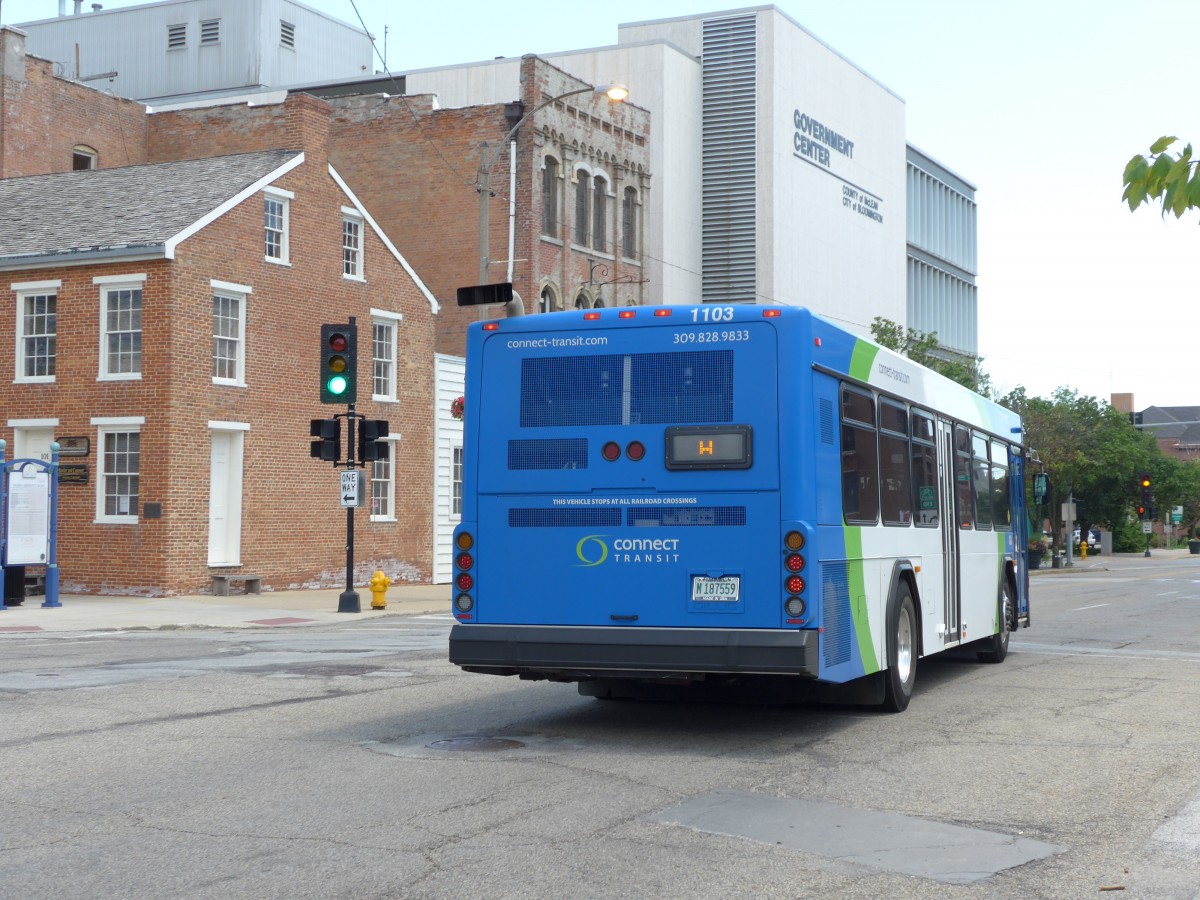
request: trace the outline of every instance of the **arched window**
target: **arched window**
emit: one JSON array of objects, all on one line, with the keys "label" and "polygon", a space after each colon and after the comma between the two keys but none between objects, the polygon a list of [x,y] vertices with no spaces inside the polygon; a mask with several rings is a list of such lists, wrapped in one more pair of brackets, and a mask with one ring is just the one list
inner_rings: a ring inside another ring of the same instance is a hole
[{"label": "arched window", "polygon": [[593,308],[605,308],[605,303],[602,296],[598,295],[595,300],[593,304]]},{"label": "arched window", "polygon": [[544,313],[554,311],[556,307],[555,296],[554,292],[550,285],[545,285],[541,291],[539,305],[539,311]]},{"label": "arched window", "polygon": [[576,296],[574,305],[576,309],[585,309],[589,308],[588,299],[585,292],[581,290]]},{"label": "arched window", "polygon": [[594,192],[592,208],[592,247],[597,251],[602,252],[606,251],[606,214],[607,180],[597,175],[594,180]]},{"label": "arched window", "polygon": [[622,215],[622,255],[629,259],[636,259],[638,255],[638,213],[637,190],[632,187],[627,187],[623,192]]},{"label": "arched window", "polygon": [[591,187],[591,180],[588,174],[581,170],[577,172],[575,202],[575,226],[574,243],[584,246],[588,244],[589,226],[589,195]]},{"label": "arched window", "polygon": [[559,166],[557,161],[551,157],[546,157],[544,161],[542,195],[542,234],[551,237],[558,237],[558,180]]}]

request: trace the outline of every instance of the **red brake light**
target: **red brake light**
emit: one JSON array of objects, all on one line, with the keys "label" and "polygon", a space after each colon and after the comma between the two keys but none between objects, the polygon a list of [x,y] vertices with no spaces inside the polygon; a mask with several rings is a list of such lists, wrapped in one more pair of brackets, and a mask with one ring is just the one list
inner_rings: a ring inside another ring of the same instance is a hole
[{"label": "red brake light", "polygon": [[468,553],[460,553],[456,559],[456,564],[459,569],[464,570],[470,570],[473,565],[473,557]]},{"label": "red brake light", "polygon": [[490,331],[498,330],[500,324],[496,322],[488,322],[483,325],[483,330]]},{"label": "red brake light", "polygon": [[763,317],[779,317],[781,314],[781,310],[774,308],[770,308],[768,309],[764,309],[762,313]]},{"label": "red brake light", "polygon": [[624,319],[633,319],[636,315],[636,310],[621,310],[619,313],[619,318]]},{"label": "red brake light", "polygon": [[600,313],[596,312],[584,312],[584,320],[598,320],[600,317]]},{"label": "red brake light", "polygon": [[614,461],[620,457],[620,446],[616,442],[610,441],[605,443],[602,449],[602,455],[605,460],[610,461]]},{"label": "red brake light", "polygon": [[788,577],[785,581],[785,587],[788,593],[793,594],[798,594],[802,593],[806,585],[805,581],[800,575],[795,575]]},{"label": "red brake light", "polygon": [[653,314],[656,317],[668,317],[672,315],[672,311],[669,309],[656,309]]},{"label": "red brake light", "polygon": [[799,554],[791,554],[787,556],[785,563],[787,569],[792,572],[799,572],[803,570],[805,566],[805,561],[803,556]]},{"label": "red brake light", "polygon": [[473,577],[469,574],[464,572],[459,574],[454,582],[460,591],[469,591],[473,586]]},{"label": "red brake light", "polygon": [[626,451],[628,458],[635,461],[640,461],[645,455],[645,446],[639,441],[632,441],[627,446]]}]

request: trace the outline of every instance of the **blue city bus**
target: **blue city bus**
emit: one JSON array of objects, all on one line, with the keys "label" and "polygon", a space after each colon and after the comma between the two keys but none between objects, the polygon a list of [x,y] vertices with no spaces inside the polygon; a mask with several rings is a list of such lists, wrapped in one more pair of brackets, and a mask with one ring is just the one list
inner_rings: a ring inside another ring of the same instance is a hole
[{"label": "blue city bus", "polygon": [[467,338],[462,519],[455,530],[450,660],[469,672],[579,683],[581,693],[604,697],[640,684],[706,682],[849,686],[887,710],[907,708],[920,658],[967,646],[983,661],[1003,661],[1012,629],[1029,626],[1023,449],[1019,416],[948,379],[797,306],[705,305],[581,310],[472,323]]}]

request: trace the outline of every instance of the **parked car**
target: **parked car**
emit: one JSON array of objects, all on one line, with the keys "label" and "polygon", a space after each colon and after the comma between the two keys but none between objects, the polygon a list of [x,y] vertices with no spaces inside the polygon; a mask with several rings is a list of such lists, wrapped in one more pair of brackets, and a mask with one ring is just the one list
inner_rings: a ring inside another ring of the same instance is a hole
[{"label": "parked car", "polygon": [[[1089,548],[1094,548],[1099,546],[1100,542],[1100,532],[1098,528],[1091,528],[1088,533],[1088,544]],[[1073,545],[1077,548],[1080,544],[1080,529],[1076,528],[1073,533]]]}]

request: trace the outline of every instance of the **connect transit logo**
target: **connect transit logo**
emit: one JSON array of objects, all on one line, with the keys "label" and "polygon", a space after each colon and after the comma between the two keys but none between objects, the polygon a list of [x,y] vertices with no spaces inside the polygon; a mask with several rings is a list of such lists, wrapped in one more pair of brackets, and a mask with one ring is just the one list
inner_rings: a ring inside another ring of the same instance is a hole
[{"label": "connect transit logo", "polygon": [[592,567],[600,565],[607,560],[609,553],[608,545],[604,539],[608,535],[587,535],[579,540],[576,546],[576,555],[580,561],[577,565],[583,567]]}]

